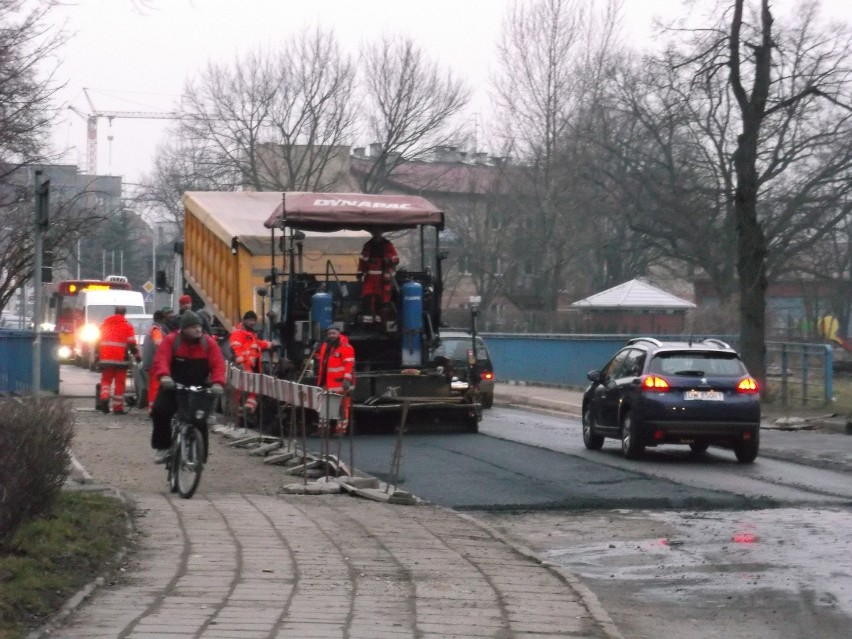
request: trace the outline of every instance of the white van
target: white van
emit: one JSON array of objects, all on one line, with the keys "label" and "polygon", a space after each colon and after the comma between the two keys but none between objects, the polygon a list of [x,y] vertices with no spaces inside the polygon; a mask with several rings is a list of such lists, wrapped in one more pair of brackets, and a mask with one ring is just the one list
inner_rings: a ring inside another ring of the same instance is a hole
[{"label": "white van", "polygon": [[86,368],[91,368],[94,360],[94,345],[98,342],[100,335],[99,327],[107,317],[114,314],[115,308],[120,305],[126,308],[127,315],[145,315],[144,298],[140,291],[120,290],[87,290],[80,293],[76,304],[83,312],[83,323],[75,335],[74,357],[77,365]]}]

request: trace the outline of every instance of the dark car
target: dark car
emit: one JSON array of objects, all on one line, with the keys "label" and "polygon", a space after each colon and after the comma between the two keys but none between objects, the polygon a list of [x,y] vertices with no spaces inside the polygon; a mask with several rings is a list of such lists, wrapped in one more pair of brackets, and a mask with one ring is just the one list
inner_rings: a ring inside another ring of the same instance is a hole
[{"label": "dark car", "polygon": [[[469,375],[468,354],[473,348],[472,334],[464,331],[441,330],[440,335],[440,341],[438,345],[432,352],[432,359],[445,357],[452,369],[451,374],[452,380],[451,385],[453,391],[464,394],[469,387]],[[483,408],[491,408],[493,404],[494,382],[493,365],[486,345],[483,339],[477,334],[476,341],[476,362],[473,367],[474,372],[479,378],[480,401]]]},{"label": "dark car", "polygon": [[652,337],[633,338],[599,371],[589,371],[588,376],[591,382],[583,396],[583,440],[587,448],[597,450],[602,447],[605,437],[620,438],[624,456],[629,459],[640,457],[645,447],[663,444],[686,444],[696,453],[703,453],[711,444],[733,449],[739,463],[751,463],[757,457],[759,446],[760,410],[759,389],[736,351],[722,341],[714,339],[692,342],[662,342]]}]

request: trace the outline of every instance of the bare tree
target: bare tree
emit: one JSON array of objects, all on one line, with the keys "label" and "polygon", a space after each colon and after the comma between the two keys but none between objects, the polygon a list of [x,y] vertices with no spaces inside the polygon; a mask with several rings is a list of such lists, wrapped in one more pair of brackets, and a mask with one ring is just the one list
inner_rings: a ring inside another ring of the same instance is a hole
[{"label": "bare tree", "polygon": [[697,75],[687,62],[692,52],[681,53],[672,47],[655,57],[645,55],[638,64],[624,64],[611,84],[616,92],[608,113],[601,114],[613,129],[609,134],[595,136],[593,142],[606,148],[607,159],[600,166],[610,179],[609,183],[627,204],[621,211],[619,225],[628,229],[659,256],[658,264],[680,264],[706,274],[724,304],[735,292],[736,238],[731,194],[734,181],[730,147],[735,135],[731,111],[731,97],[724,78],[718,73]]},{"label": "bare tree", "polygon": [[437,64],[428,60],[423,51],[409,39],[396,37],[385,37],[362,52],[364,95],[363,104],[367,132],[373,142],[378,143],[378,153],[371,155],[370,166],[361,180],[361,190],[366,193],[379,193],[385,188],[387,180],[401,164],[413,160],[425,158],[438,147],[457,145],[463,136],[455,118],[469,102],[470,90],[448,71],[441,71]]},{"label": "bare tree", "polygon": [[766,292],[769,282],[802,267],[802,259],[843,220],[851,186],[849,179],[852,156],[852,115],[847,107],[852,86],[849,32],[842,27],[822,27],[817,20],[816,3],[804,4],[791,28],[774,28],[767,1],[761,1],[754,23],[745,18],[743,1],[719,3],[722,12],[713,25],[679,32],[679,38],[662,55],[642,60],[642,70],[622,75],[619,85],[622,113],[635,118],[635,125],[610,150],[628,165],[625,185],[636,193],[630,225],[667,257],[703,271],[712,280],[723,304],[735,296],[739,302],[743,354],[751,371],[762,379],[766,328]]},{"label": "bare tree", "polygon": [[[486,326],[494,326],[496,321],[493,304],[503,293],[506,281],[524,277],[523,266],[508,261],[509,249],[514,240],[511,233],[507,232],[514,212],[507,191],[507,173],[513,168],[505,165],[497,167],[471,166],[460,169],[469,172],[465,195],[457,197],[446,204],[448,237],[445,245],[451,249],[446,267],[444,288],[446,293],[452,294],[453,289],[465,283],[472,284],[477,295],[481,297],[482,320]],[[436,203],[441,206],[440,198],[435,198]]]},{"label": "bare tree", "polygon": [[210,147],[203,142],[181,139],[179,135],[177,142],[167,142],[159,147],[155,157],[153,171],[142,178],[140,186],[134,198],[136,203],[152,214],[155,222],[164,222],[177,228],[183,228],[183,194],[188,191],[205,191],[234,190],[242,183],[241,176],[236,167],[221,163],[218,156],[212,155]]},{"label": "bare tree", "polygon": [[56,112],[52,101],[58,87],[53,81],[53,69],[46,68],[52,54],[63,41],[64,36],[46,25],[46,17],[55,4],[52,0],[28,3],[17,0],[0,0],[0,106],[0,181],[22,166],[45,160],[49,134]]},{"label": "bare tree", "polygon": [[[9,172],[0,186],[0,290],[0,309],[4,308],[20,288],[34,276],[34,254],[33,171],[28,167],[19,167],[15,172]],[[76,238],[90,236],[93,229],[103,223],[110,213],[119,208],[114,198],[100,188],[98,181],[94,179],[81,186],[75,181],[71,186],[52,179],[50,202],[50,219],[44,242],[45,266],[57,266],[68,263],[71,252],[75,250]],[[92,248],[87,242],[86,250],[90,252]],[[80,258],[75,254],[75,264]],[[90,254],[87,261],[94,257]]]},{"label": "bare tree", "polygon": [[4,307],[16,290],[33,276],[33,181],[27,167],[48,161],[48,138],[56,113],[52,100],[58,87],[53,80],[52,55],[63,40],[63,34],[46,25],[46,18],[55,4],[52,0],[28,3],[17,0],[0,0],[0,308]]},{"label": "bare tree", "polygon": [[[813,34],[814,5],[805,5],[800,18],[802,26],[788,48],[779,48],[780,34],[773,29],[774,20],[767,0],[760,1],[758,24],[750,25],[744,17],[744,0],[735,0],[729,21],[728,42],[729,81],[739,112],[741,123],[733,158],[736,180],[733,197],[737,236],[737,269],[740,287],[741,349],[748,369],[762,381],[765,377],[766,300],[768,255],[772,249],[771,226],[766,219],[761,219],[759,205],[763,185],[774,178],[800,185],[799,193],[809,199],[811,195],[837,197],[830,189],[839,177],[846,178],[848,187],[848,170],[838,172],[838,163],[848,167],[851,113],[848,108],[822,110],[820,106],[850,105],[850,40],[847,31]],[[802,219],[814,218],[788,197],[780,220],[782,224],[801,224]],[[767,133],[775,139],[793,139],[788,153],[765,154]],[[814,147],[824,136],[838,131],[842,144]],[[823,228],[832,227],[836,219],[824,220]],[[800,160],[798,170],[791,170],[796,160]],[[815,239],[801,244],[810,247]]]},{"label": "bare tree", "polygon": [[340,154],[348,155],[348,144],[354,122],[353,102],[354,70],[348,57],[342,54],[333,33],[317,29],[302,32],[279,52],[259,51],[236,61],[232,66],[209,64],[199,78],[187,84],[182,135],[195,143],[191,148],[206,158],[215,158],[219,174],[238,173],[244,185],[257,190],[325,190],[339,182],[345,170]]},{"label": "bare tree", "polygon": [[[540,0],[534,3],[516,2],[507,16],[499,49],[500,69],[495,81],[496,101],[500,110],[500,126],[505,141],[519,167],[513,189],[517,195],[514,259],[529,262],[530,286],[509,291],[509,297],[518,307],[553,313],[560,295],[574,275],[573,266],[581,267],[585,260],[573,239],[588,227],[587,211],[591,184],[582,179],[583,143],[579,132],[588,125],[586,106],[597,102],[600,77],[606,72],[609,49],[616,49],[618,2],[610,3],[602,13],[594,12],[594,3],[582,0]],[[537,250],[530,252],[531,238]]]}]

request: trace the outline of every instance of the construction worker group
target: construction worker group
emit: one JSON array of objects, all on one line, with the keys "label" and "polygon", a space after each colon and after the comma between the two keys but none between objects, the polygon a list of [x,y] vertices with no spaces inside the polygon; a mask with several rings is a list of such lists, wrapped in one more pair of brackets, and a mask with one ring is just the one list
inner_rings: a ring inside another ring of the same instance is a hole
[{"label": "construction worker group", "polygon": [[[176,407],[173,390],[175,382],[187,385],[211,384],[215,392],[223,392],[225,381],[225,358],[217,341],[211,334],[210,323],[202,313],[193,311],[191,296],[185,295],[179,299],[179,314],[166,307],[154,312],[140,352],[133,326],[125,319],[126,309],[119,306],[101,325],[98,351],[101,377],[98,393],[98,406],[100,410],[117,414],[125,414],[125,393],[128,370],[131,359],[139,364],[139,372],[148,390],[140,400],[142,406],[147,405],[153,424],[151,443],[158,463],[165,460],[170,437],[169,424]],[[349,397],[355,382],[355,352],[348,340],[335,325],[326,328],[324,339],[315,351],[318,386]],[[261,338],[258,334],[258,315],[249,309],[229,335],[227,342],[233,364],[248,372],[261,373],[263,352],[276,348],[278,343]],[[257,410],[258,400],[256,393],[235,391],[232,399],[243,409],[244,415],[251,415]],[[378,303],[382,303],[386,290],[384,280],[373,289]],[[348,420],[342,419],[337,432],[345,431]]]}]

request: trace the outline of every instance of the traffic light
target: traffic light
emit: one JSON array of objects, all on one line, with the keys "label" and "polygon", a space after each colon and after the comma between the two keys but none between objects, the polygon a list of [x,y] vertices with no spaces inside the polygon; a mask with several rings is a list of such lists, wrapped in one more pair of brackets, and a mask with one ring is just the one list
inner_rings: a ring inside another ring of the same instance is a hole
[{"label": "traffic light", "polygon": [[155,287],[157,291],[164,291],[167,289],[166,272],[163,270],[158,270],[155,274]]}]

